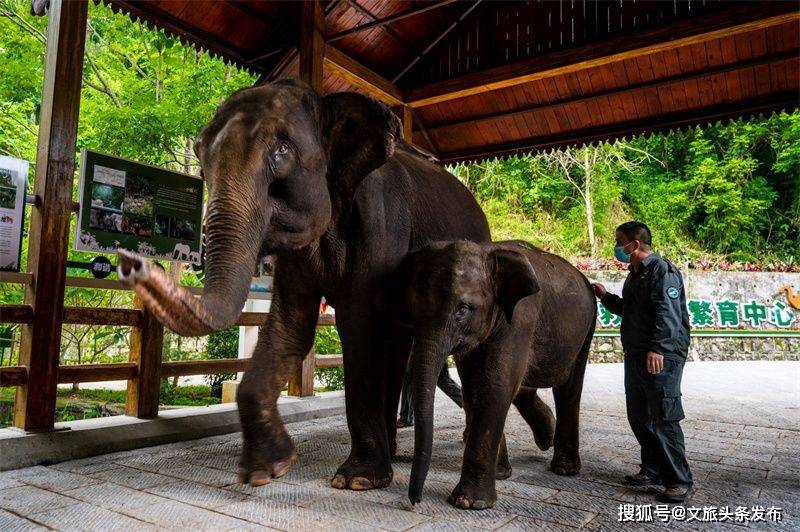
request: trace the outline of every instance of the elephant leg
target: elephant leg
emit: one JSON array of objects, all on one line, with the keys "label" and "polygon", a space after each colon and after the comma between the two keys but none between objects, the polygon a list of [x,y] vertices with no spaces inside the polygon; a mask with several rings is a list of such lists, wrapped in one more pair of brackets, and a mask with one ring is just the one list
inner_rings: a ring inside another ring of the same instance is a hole
[{"label": "elephant leg", "polygon": [[383,341],[389,325],[373,315],[371,305],[365,304],[353,304],[342,310],[337,309],[337,322],[341,336],[344,361],[346,414],[348,427],[351,437],[351,451],[349,456],[336,472],[331,482],[332,488],[362,490],[389,486],[393,476],[386,418],[387,361]]},{"label": "elephant leg", "polygon": [[237,400],[244,442],[240,465],[240,479],[253,485],[262,485],[285,474],[297,459],[297,455],[277,409],[277,399],[292,374],[299,366],[312,347],[319,308],[320,293],[310,285],[300,283],[302,275],[294,271],[295,276],[290,286],[280,280],[293,277],[280,274],[281,265],[279,260],[270,315],[267,324],[259,330],[259,337],[251,361],[237,392]]},{"label": "elephant leg", "polygon": [[[496,501],[495,481],[498,473],[499,458],[501,458],[501,444],[505,443],[503,432],[506,418],[517,384],[508,365],[503,368],[503,363],[486,364],[487,356],[483,353],[473,352],[458,365],[462,382],[464,401],[468,416],[468,424],[465,448],[460,481],[454,489],[449,499],[450,503],[458,508],[479,510],[492,507]],[[502,444],[502,454],[506,465],[510,471],[505,448]]]},{"label": "elephant leg", "polygon": [[553,472],[559,475],[574,475],[579,472],[581,465],[579,450],[579,425],[580,403],[585,370],[588,357],[589,337],[577,359],[569,379],[563,384],[553,389],[554,398],[556,407],[556,427],[554,439],[554,453],[550,467]]},{"label": "elephant leg", "polygon": [[512,468],[509,460],[505,436],[503,433],[499,447],[495,475],[495,479],[500,480],[504,480],[510,477],[512,473]]},{"label": "elephant leg", "polygon": [[397,428],[396,424],[399,400],[402,389],[404,376],[412,346],[413,336],[405,331],[391,330],[385,343],[385,350],[387,363],[386,384],[386,425],[389,444],[390,456],[395,457],[397,449],[397,444],[396,440]]},{"label": "elephant leg", "polygon": [[556,420],[550,407],[540,399],[537,393],[537,388],[522,386],[514,399],[513,403],[533,431],[534,439],[538,448],[543,451],[547,451],[553,444],[556,424]]}]

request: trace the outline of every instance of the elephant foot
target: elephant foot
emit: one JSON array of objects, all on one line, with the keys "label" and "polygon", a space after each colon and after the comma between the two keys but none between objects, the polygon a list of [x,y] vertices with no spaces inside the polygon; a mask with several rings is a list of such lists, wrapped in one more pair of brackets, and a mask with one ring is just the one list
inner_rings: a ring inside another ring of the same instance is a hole
[{"label": "elephant foot", "polygon": [[[246,460],[243,456],[238,472],[239,481],[243,483],[248,483],[253,486],[262,486],[268,484],[274,479],[284,476],[291,468],[298,459],[298,454],[292,449],[289,455],[278,459],[272,459],[266,458],[262,460],[254,459]],[[252,456],[252,453],[244,453],[249,455]]]},{"label": "elephant foot", "polygon": [[390,464],[379,462],[353,458],[351,457],[340,466],[331,481],[331,487],[338,489],[349,489],[358,491],[388,487],[393,479],[393,472]]},{"label": "elephant foot", "polygon": [[542,451],[547,451],[553,446],[555,431],[556,420],[551,411],[548,417],[543,417],[537,425],[533,429],[534,440],[538,448]]},{"label": "elephant foot", "polygon": [[551,471],[558,475],[565,476],[571,476],[576,475],[580,471],[581,465],[580,457],[577,454],[573,455],[568,455],[563,453],[555,452],[552,460],[550,466]]},{"label": "elephant foot", "polygon": [[473,483],[461,480],[451,494],[448,500],[455,507],[461,509],[483,510],[493,507],[497,498],[494,486],[480,487],[473,484]]},{"label": "elephant foot", "polygon": [[504,480],[512,476],[512,469],[510,465],[501,465],[499,462],[496,469],[495,478],[497,480]]}]

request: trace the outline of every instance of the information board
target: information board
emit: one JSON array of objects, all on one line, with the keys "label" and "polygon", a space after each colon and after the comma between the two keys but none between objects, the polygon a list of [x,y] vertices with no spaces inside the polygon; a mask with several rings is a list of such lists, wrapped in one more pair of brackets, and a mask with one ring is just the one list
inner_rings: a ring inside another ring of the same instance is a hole
[{"label": "information board", "polygon": [[122,248],[150,258],[201,264],[201,233],[203,201],[203,181],[199,178],[84,149],[81,156],[80,197],[79,222],[76,227],[75,249],[80,250],[113,253]]},{"label": "information board", "polygon": [[0,156],[0,270],[7,271],[19,271],[24,220],[25,192],[29,165],[28,161],[6,156]]}]

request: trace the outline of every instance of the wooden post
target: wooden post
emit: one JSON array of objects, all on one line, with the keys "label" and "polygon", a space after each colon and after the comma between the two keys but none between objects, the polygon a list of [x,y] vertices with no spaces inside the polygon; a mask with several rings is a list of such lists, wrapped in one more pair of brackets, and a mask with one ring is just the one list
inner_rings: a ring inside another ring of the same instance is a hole
[{"label": "wooden post", "polygon": [[292,396],[305,397],[314,395],[314,380],[315,358],[315,352],[313,346],[312,348],[291,378],[288,384],[288,394]]},{"label": "wooden post", "polygon": [[[301,21],[299,49],[299,56],[300,78],[307,83],[319,94],[323,95],[323,62],[325,50],[325,44],[322,36],[324,32],[324,20],[319,0],[308,0],[301,3]],[[315,362],[315,356],[313,346],[288,383],[288,394],[301,397],[314,395],[313,385]]]},{"label": "wooden post", "polygon": [[163,342],[164,332],[163,326],[153,314],[147,309],[137,295],[134,299],[134,307],[143,311],[140,326],[131,330],[129,361],[137,364],[138,370],[136,378],[128,381],[126,404],[126,415],[142,418],[157,418],[160,392]]},{"label": "wooden post", "polygon": [[319,0],[306,0],[301,3],[301,20],[299,50],[299,61],[300,79],[307,83],[322,96],[323,93],[323,62],[325,50],[325,45],[323,37],[324,31],[324,20]]},{"label": "wooden post", "polygon": [[33,321],[23,326],[20,353],[20,364],[28,367],[28,382],[17,389],[14,413],[14,425],[25,430],[50,430],[54,427],[56,394],[62,324],[69,226],[72,206],[72,192],[88,4],[86,0],[51,0],[48,14],[47,43],[36,165],[35,190],[38,205],[31,210],[28,265],[33,280],[25,289],[25,303],[33,308]]},{"label": "wooden post", "polygon": [[405,142],[410,145],[413,145],[413,112],[411,107],[404,105],[402,109],[403,111],[402,120],[403,130],[403,134]]}]

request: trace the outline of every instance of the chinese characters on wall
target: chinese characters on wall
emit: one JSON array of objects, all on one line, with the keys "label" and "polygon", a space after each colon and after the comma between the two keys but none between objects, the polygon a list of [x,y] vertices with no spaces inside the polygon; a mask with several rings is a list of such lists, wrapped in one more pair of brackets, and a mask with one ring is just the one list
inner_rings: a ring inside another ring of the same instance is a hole
[{"label": "chinese characters on wall", "polygon": [[[791,328],[799,318],[798,311],[793,309],[786,302],[776,299],[769,301],[762,301],[754,299],[740,300],[724,299],[720,300],[700,299],[688,299],[687,304],[691,328],[707,328],[714,329],[721,328],[762,329],[766,328],[787,329]],[[618,328],[621,323],[621,318],[611,312],[598,302],[598,325],[603,328]]]}]

